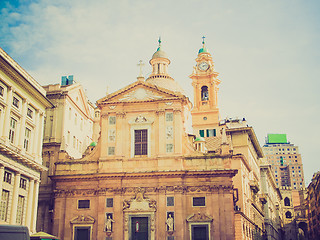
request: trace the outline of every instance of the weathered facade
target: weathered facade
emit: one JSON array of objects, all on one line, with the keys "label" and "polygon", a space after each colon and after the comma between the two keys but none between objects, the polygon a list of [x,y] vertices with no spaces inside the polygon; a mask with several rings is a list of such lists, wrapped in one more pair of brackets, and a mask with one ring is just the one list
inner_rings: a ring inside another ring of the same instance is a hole
[{"label": "weathered facade", "polygon": [[[87,149],[86,156],[80,159],[69,159],[64,152],[60,152],[59,160],[55,163],[55,171],[51,178],[55,185],[53,220],[53,233],[63,239],[76,239],[80,234],[89,239],[235,239],[234,217],[234,193],[233,178],[238,171],[231,165],[233,156],[229,150],[231,141],[223,142],[227,137],[224,131],[221,135],[219,125],[215,123],[216,131],[220,135],[216,139],[216,152],[207,153],[205,139],[186,133],[187,117],[191,109],[191,104],[181,88],[170,76],[167,71],[170,61],[160,45],[150,61],[153,71],[147,80],[140,76],[137,81],[97,101],[101,132],[96,146],[91,146]],[[207,51],[199,51],[198,58],[203,60],[197,64],[195,71],[210,72],[214,72],[211,56]],[[215,82],[216,73],[203,78],[209,83]],[[204,100],[216,99],[216,92]]]}]

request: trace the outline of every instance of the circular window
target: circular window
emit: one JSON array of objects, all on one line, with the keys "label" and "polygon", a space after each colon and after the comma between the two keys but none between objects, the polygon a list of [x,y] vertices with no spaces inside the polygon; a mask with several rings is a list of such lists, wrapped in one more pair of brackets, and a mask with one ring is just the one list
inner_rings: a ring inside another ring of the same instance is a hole
[{"label": "circular window", "polygon": [[207,117],[203,117],[203,120],[207,120]]}]

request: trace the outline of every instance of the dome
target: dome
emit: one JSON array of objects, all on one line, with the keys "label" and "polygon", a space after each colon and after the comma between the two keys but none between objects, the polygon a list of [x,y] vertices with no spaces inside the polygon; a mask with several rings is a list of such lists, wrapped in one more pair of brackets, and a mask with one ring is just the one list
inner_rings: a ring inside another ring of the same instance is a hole
[{"label": "dome", "polygon": [[208,51],[205,46],[199,50],[198,54],[203,53],[208,53]]},{"label": "dome", "polygon": [[205,139],[202,137],[197,137],[195,140],[195,142],[201,142],[199,141],[205,142]]},{"label": "dome", "polygon": [[153,54],[152,59],[159,58],[164,58],[168,59],[168,55],[163,51],[162,51],[160,47],[159,47],[155,53]]},{"label": "dome", "polygon": [[171,78],[158,77],[154,76],[156,77],[148,78],[146,81],[146,82],[154,85],[161,88],[167,89],[171,91],[185,95],[185,93],[182,87],[175,81],[170,77]]},{"label": "dome", "polygon": [[94,147],[98,144],[96,142],[92,142],[89,146],[92,147]]}]

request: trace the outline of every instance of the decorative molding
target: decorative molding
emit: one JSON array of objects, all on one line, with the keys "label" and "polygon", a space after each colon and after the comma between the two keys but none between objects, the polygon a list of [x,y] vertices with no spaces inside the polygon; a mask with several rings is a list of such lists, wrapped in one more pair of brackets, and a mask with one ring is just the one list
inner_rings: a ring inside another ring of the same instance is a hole
[{"label": "decorative molding", "polygon": [[165,114],[165,110],[158,110],[157,112],[156,110],[156,114],[160,116],[164,115]]},{"label": "decorative molding", "polygon": [[116,115],[118,118],[125,118],[126,116],[126,112],[117,112]]},{"label": "decorative molding", "polygon": [[70,222],[72,224],[93,224],[95,221],[93,217],[89,216],[79,215],[79,216],[72,218]]},{"label": "decorative molding", "polygon": [[212,217],[207,215],[203,213],[197,212],[199,213],[196,213],[190,216],[185,220],[188,222],[212,222],[213,220],[213,218]]},{"label": "decorative molding", "polygon": [[135,189],[135,196],[129,200],[124,200],[123,203],[123,210],[126,211],[133,211],[137,210],[142,211],[140,210],[147,211],[156,211],[157,205],[156,201],[148,198],[148,197],[145,196],[145,192],[146,190],[147,189],[138,187],[138,188]]},{"label": "decorative molding", "polygon": [[138,88],[138,89],[129,93],[125,95],[121,98],[119,99],[120,101],[127,100],[132,100],[136,99],[136,100],[155,99],[160,99],[164,97],[155,95],[154,94],[152,91],[146,90],[143,88]]},{"label": "decorative molding", "polygon": [[[120,187],[112,188],[90,189],[64,190],[54,190],[55,197],[76,196],[104,196],[110,193],[117,194],[134,193],[136,196],[129,200],[125,200],[124,206],[125,204],[128,208],[132,200],[139,202],[143,199],[149,199],[145,195],[145,193],[159,193],[163,194],[167,193],[171,193],[200,192],[206,193],[207,192],[216,192],[222,190],[229,194],[233,193],[233,185],[211,185],[189,186],[178,185],[176,186],[170,186],[148,187],[143,188],[139,187],[118,188]],[[150,208],[155,207],[155,202],[152,202],[152,200],[148,200],[150,203]]]}]

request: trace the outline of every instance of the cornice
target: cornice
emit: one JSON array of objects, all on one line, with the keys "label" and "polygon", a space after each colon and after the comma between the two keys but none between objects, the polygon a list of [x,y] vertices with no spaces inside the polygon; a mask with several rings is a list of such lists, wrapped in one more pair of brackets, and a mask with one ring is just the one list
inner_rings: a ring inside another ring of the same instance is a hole
[{"label": "cornice", "polygon": [[[193,176],[200,177],[207,177],[226,176],[231,178],[237,174],[238,170],[234,169],[225,169],[221,170],[217,169],[218,170],[204,171],[173,171],[143,172],[121,173],[98,173],[70,175],[57,175],[51,176],[51,180],[52,179],[58,182],[64,181],[67,182],[72,182],[76,180],[90,181],[110,179],[118,178],[122,179],[127,178],[140,178],[138,179],[145,178],[168,177],[195,177]],[[91,161],[94,162],[96,161]]]},{"label": "cornice", "polygon": [[149,194],[156,193],[178,193],[207,192],[216,193],[221,190],[227,193],[233,194],[233,185],[199,185],[197,186],[175,185],[173,186],[169,186],[147,187],[116,187],[93,189],[58,189],[54,190],[55,197],[59,197],[82,196],[104,196],[110,194],[110,193],[115,194],[127,194],[133,193],[137,191],[137,189],[143,189],[144,192]]}]

